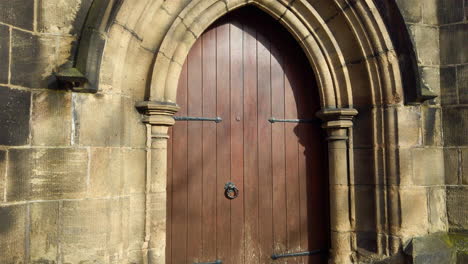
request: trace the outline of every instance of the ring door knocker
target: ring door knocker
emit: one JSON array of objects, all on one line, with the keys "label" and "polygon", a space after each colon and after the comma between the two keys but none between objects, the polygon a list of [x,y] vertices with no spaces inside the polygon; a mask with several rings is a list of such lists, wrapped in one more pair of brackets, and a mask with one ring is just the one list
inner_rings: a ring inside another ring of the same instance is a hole
[{"label": "ring door knocker", "polygon": [[224,188],[225,190],[225,194],[226,198],[231,199],[231,200],[237,198],[239,194],[239,190],[238,189],[235,185],[235,184],[231,182],[227,182],[229,183],[226,183]]}]

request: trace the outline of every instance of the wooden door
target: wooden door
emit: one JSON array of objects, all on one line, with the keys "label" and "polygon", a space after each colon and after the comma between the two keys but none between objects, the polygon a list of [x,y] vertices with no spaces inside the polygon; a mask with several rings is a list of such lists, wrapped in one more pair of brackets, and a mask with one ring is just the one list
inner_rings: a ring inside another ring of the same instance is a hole
[{"label": "wooden door", "polygon": [[[267,15],[253,8],[243,8],[224,17],[211,26],[199,39],[193,47],[185,63],[180,77],[177,100],[181,108],[177,115],[180,120],[184,117],[222,118],[221,122],[204,120],[177,121],[170,133],[168,157],[168,199],[167,264],[222,262],[232,264],[285,263],[327,263],[328,231],[327,155],[320,124],[312,119],[319,108],[318,89],[306,57],[296,42],[280,24]],[[308,256],[285,257],[273,260],[271,255],[314,251],[320,249],[324,252]],[[231,200],[224,195],[226,182],[233,182],[239,191],[239,196]],[[283,120],[288,119],[292,122],[272,122],[272,118]]]}]

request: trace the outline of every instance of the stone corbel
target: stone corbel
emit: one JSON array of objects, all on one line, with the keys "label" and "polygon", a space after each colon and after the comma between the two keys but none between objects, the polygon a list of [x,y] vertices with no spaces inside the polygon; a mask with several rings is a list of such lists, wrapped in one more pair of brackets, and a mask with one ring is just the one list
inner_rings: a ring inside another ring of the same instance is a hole
[{"label": "stone corbel", "polygon": [[327,132],[329,167],[330,223],[331,242],[330,259],[330,264],[344,264],[351,263],[352,253],[352,230],[350,208],[349,158],[348,130],[353,126],[353,119],[358,113],[356,109],[347,108],[345,109],[325,109],[316,114],[324,121],[322,126]]},{"label": "stone corbel", "polygon": [[143,122],[147,125],[147,151],[146,200],[145,233],[145,241],[142,249],[143,253],[146,257],[145,263],[165,263],[166,231],[166,207],[167,195],[166,191],[167,183],[167,149],[168,129],[176,123],[173,117],[180,107],[173,103],[150,101],[141,102],[136,105],[137,109],[144,114]]}]

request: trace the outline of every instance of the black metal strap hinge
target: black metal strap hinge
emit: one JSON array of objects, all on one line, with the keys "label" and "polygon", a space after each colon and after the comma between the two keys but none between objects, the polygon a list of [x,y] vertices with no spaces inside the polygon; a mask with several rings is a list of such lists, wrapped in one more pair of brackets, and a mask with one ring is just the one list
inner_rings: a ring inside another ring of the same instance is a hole
[{"label": "black metal strap hinge", "polygon": [[220,117],[210,118],[198,117],[180,116],[174,116],[174,119],[177,121],[210,121],[218,123],[222,122],[222,118]]},{"label": "black metal strap hinge", "polygon": [[274,254],[270,257],[274,260],[282,258],[292,257],[305,256],[309,256],[319,254],[326,252],[326,250],[324,250],[320,249],[320,250],[309,251],[305,252],[292,253],[280,254]]},{"label": "black metal strap hinge", "polygon": [[312,119],[277,119],[273,117],[267,120],[271,123],[278,123],[282,122],[289,123],[315,123],[320,122],[320,119],[316,118]]},{"label": "black metal strap hinge", "polygon": [[217,260],[213,262],[209,262],[197,263],[193,263],[196,264],[222,264],[222,261],[221,260]]}]

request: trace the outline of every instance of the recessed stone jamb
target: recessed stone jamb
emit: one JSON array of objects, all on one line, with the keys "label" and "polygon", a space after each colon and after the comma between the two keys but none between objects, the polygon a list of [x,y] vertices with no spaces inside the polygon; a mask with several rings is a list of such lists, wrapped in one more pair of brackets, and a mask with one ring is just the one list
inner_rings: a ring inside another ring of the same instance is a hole
[{"label": "recessed stone jamb", "polygon": [[334,264],[342,264],[351,263],[352,247],[352,240],[351,207],[351,194],[350,190],[349,151],[351,147],[348,143],[348,138],[349,130],[353,125],[353,117],[357,115],[357,110],[350,108],[344,109],[323,109],[316,115],[324,121],[322,126],[327,132],[329,167],[330,225],[331,245],[329,263]]},{"label": "recessed stone jamb", "polygon": [[166,188],[167,186],[167,151],[168,129],[176,123],[173,116],[179,109],[178,104],[163,102],[151,101],[137,103],[136,107],[145,115],[143,121],[147,126],[147,149],[146,192],[145,197],[146,201],[145,218],[145,239],[142,250],[148,263],[165,263],[166,232],[167,210],[166,206],[167,196]]}]

